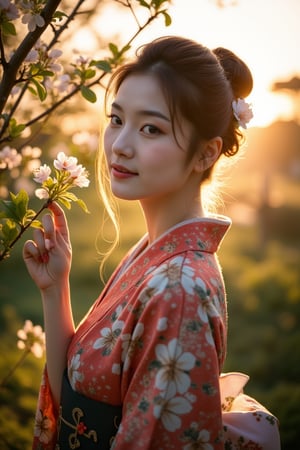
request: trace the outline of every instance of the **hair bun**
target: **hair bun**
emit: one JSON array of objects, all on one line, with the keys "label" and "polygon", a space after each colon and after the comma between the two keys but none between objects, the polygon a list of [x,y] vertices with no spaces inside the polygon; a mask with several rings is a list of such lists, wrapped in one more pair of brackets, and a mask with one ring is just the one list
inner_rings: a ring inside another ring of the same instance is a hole
[{"label": "hair bun", "polygon": [[225,48],[219,47],[213,50],[213,51],[222,66],[227,78],[231,85],[235,98],[244,98],[248,96],[251,92],[253,87],[253,79],[250,70],[246,64],[236,55],[231,51]]}]

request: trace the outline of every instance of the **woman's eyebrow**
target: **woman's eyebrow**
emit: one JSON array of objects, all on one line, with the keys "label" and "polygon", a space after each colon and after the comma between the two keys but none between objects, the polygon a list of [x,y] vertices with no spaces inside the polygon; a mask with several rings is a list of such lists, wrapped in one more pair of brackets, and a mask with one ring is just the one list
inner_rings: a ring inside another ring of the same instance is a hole
[{"label": "woman's eyebrow", "polygon": [[[160,118],[168,122],[171,122],[170,118],[160,112],[161,111],[149,109],[150,110],[147,109],[143,110],[138,110],[137,113],[138,115],[147,116],[151,116]],[[123,110],[123,108],[117,102],[113,102],[112,104],[112,108],[114,108],[120,111],[121,113]]]}]

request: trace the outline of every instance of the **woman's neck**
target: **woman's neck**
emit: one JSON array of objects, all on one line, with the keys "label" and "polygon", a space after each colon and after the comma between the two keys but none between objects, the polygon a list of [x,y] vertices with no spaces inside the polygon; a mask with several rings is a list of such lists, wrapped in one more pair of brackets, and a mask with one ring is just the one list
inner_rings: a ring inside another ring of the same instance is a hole
[{"label": "woman's neck", "polygon": [[200,199],[199,197],[192,202],[185,202],[182,204],[175,203],[177,204],[172,205],[169,198],[165,203],[161,201],[157,202],[153,199],[148,201],[144,199],[140,201],[148,231],[149,243],[151,243],[173,226],[186,220],[198,217],[203,217],[204,213]]}]

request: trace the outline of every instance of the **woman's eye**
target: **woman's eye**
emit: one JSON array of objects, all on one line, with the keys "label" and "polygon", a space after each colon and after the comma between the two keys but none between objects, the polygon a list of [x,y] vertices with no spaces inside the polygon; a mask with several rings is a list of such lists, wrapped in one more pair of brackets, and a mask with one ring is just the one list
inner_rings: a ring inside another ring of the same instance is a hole
[{"label": "woman's eye", "polygon": [[145,134],[152,135],[156,135],[161,134],[161,133],[160,129],[153,125],[145,125],[142,129],[142,130]]},{"label": "woman's eye", "polygon": [[122,123],[121,119],[116,115],[114,114],[112,114],[108,116],[110,119],[110,123],[113,125],[121,125]]}]

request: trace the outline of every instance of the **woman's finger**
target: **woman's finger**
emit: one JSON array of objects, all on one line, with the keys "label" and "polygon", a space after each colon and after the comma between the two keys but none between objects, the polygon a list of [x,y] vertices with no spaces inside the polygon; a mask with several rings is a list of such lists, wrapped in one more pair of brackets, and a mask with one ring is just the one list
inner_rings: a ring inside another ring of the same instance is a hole
[{"label": "woman's finger", "polygon": [[49,205],[49,208],[53,214],[54,218],[54,222],[56,230],[62,235],[65,240],[69,240],[69,232],[66,217],[62,208],[55,202],[54,202]]},{"label": "woman's finger", "polygon": [[42,219],[43,229],[44,229],[43,234],[43,244],[46,250],[48,251],[55,247],[56,243],[56,232],[54,223],[54,219],[52,215],[53,214],[45,214]]},{"label": "woman's finger", "polygon": [[30,240],[29,240],[25,242],[23,249],[23,257],[25,261],[32,260],[37,261],[35,262],[40,262],[41,258],[41,254],[39,249],[38,249],[36,244],[34,241]]},{"label": "woman's finger", "polygon": [[33,232],[33,240],[37,248],[40,252],[41,254],[45,252],[46,248],[45,249],[45,244],[44,233],[42,229],[34,229]]}]

